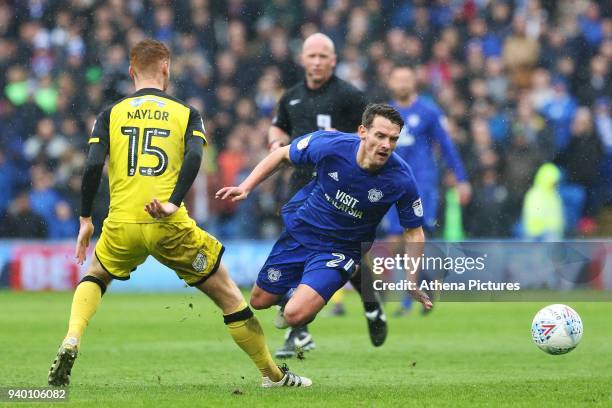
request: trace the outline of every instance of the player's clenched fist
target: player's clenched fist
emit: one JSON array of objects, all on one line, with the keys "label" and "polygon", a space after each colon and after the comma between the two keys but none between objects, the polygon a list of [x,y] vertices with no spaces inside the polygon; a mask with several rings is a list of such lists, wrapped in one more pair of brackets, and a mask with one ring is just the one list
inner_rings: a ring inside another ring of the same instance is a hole
[{"label": "player's clenched fist", "polygon": [[232,202],[240,201],[246,199],[248,195],[248,191],[243,188],[234,186],[235,187],[225,187],[221,189],[216,193],[215,198],[223,200],[231,197]]}]

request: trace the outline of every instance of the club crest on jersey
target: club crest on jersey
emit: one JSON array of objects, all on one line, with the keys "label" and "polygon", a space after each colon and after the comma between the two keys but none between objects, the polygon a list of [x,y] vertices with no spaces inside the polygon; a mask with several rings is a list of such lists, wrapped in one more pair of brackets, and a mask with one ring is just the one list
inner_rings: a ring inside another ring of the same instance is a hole
[{"label": "club crest on jersey", "polygon": [[375,188],[368,190],[368,198],[370,202],[377,202],[381,200],[383,196],[383,192],[378,189],[373,189]]},{"label": "club crest on jersey", "polygon": [[193,267],[195,271],[200,272],[204,271],[206,269],[207,265],[207,260],[204,254],[200,253],[198,253],[192,264],[192,268]]},{"label": "club crest on jersey", "polygon": [[421,217],[423,216],[423,208],[422,203],[420,198],[416,200],[412,205],[413,210],[416,216]]},{"label": "club crest on jersey", "polygon": [[304,138],[298,142],[297,147],[298,150],[302,150],[306,148],[307,147],[312,136],[312,135],[309,136]]},{"label": "club crest on jersey", "polygon": [[278,269],[274,268],[270,267],[272,268],[268,268],[267,273],[268,279],[272,282],[276,282],[280,279],[281,275],[281,271]]}]

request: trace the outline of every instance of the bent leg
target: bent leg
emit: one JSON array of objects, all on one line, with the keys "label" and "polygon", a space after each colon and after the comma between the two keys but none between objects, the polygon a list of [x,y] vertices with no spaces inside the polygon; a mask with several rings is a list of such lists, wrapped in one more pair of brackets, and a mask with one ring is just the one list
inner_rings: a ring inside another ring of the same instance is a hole
[{"label": "bent leg", "polygon": [[230,277],[228,272],[224,265],[220,264],[216,272],[203,282],[196,286],[201,291],[207,295],[222,311],[224,315],[229,314],[235,311],[243,304],[245,303],[244,297],[235,283]]},{"label": "bent leg", "polygon": [[311,322],[316,316],[319,311],[325,306],[326,300],[316,291],[311,287],[305,284],[300,284],[297,288],[293,295],[286,305],[284,311],[284,317],[288,324],[293,327],[303,326]]},{"label": "bent leg", "polygon": [[371,312],[382,308],[373,287],[373,281],[371,276],[368,272],[362,273],[361,269],[358,265],[354,273],[349,280],[357,293],[359,294],[363,304],[364,310],[367,312]]},{"label": "bent leg", "polygon": [[230,278],[229,274],[223,264],[219,264],[218,270],[196,287],[212,299],[223,312],[224,320],[230,334],[236,343],[252,360],[264,377],[268,377],[273,381],[279,381],[284,375],[273,360],[266,343],[263,331],[257,319],[249,308],[235,282]]},{"label": "bent leg", "polygon": [[278,303],[282,295],[271,293],[261,288],[256,284],[253,287],[251,294],[250,303],[253,308],[257,310],[266,309]]},{"label": "bent leg", "polygon": [[[320,253],[310,257],[304,266],[304,272],[300,283],[285,307],[284,316],[288,324],[292,326],[302,326],[312,321],[333,295],[346,284],[349,274],[354,270],[354,263],[353,259],[342,254],[335,254]],[[341,258],[342,262],[338,262]]]}]

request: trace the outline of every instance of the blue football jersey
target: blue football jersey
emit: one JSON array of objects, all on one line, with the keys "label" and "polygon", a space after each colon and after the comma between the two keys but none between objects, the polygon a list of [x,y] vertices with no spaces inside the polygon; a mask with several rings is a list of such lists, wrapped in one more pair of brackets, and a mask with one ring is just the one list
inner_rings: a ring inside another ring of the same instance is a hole
[{"label": "blue football jersey", "polygon": [[437,106],[418,97],[409,107],[399,107],[394,101],[390,103],[401,115],[405,123],[403,127],[397,144],[396,153],[410,165],[414,173],[416,181],[421,185],[437,187],[438,177],[438,167],[433,149],[434,143],[438,144],[447,166],[452,169],[459,181],[466,181],[466,175],[459,155],[445,127],[443,114]]},{"label": "blue football jersey", "polygon": [[418,190],[411,170],[407,163],[394,153],[389,158],[385,165],[374,173],[362,169],[357,162],[357,156],[360,140],[356,134],[345,133],[334,131],[318,131],[293,140],[290,147],[290,161],[296,165],[315,165],[317,177],[297,193],[283,208],[282,212],[287,231],[305,247],[325,251],[335,250],[344,251],[358,257],[361,251],[361,243],[374,241],[376,228],[385,214],[392,205],[397,204],[401,225],[405,228],[415,228],[423,225],[423,210]]}]

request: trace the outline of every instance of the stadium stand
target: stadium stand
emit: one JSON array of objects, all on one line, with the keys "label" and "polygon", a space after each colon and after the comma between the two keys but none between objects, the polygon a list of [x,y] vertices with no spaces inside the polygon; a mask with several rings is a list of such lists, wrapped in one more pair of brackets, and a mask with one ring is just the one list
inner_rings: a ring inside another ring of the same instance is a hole
[{"label": "stadium stand", "polygon": [[[604,206],[612,201],[612,9],[607,1],[555,0],[488,1],[484,0],[393,1],[389,0],[269,0],[176,0],[121,1],[115,0],[0,0],[0,237],[68,239],[76,235],[81,171],[86,153],[88,134],[101,107],[132,92],[127,72],[128,48],[147,35],[165,42],[173,49],[171,93],[202,111],[211,146],[188,200],[193,217],[219,238],[271,238],[279,233],[277,198],[283,185],[277,177],[269,180],[241,206],[212,201],[212,192],[222,185],[235,185],[267,152],[267,133],[276,103],[284,89],[301,78],[298,54],[303,37],[320,30],[334,39],[338,53],[337,75],[365,91],[372,101],[386,101],[385,78],[395,60],[408,61],[416,66],[421,94],[438,102],[448,115],[448,126],[466,165],[474,190],[471,204],[463,208],[462,227],[469,238],[524,236],[521,218],[525,194],[533,185],[535,174],[544,163],[553,161],[560,170],[559,195],[563,202],[563,236],[589,236],[611,231],[612,211]],[[94,208],[98,234],[109,203],[101,199]],[[444,178],[449,189],[453,178]]]}]

